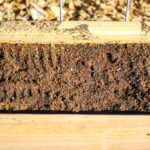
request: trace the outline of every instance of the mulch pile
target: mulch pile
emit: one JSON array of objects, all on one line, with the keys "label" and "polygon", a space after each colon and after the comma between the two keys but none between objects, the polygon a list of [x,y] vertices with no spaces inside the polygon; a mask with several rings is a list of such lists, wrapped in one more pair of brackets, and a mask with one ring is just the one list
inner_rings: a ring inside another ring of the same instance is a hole
[{"label": "mulch pile", "polygon": [[[78,20],[109,21],[124,21],[125,17],[126,8],[126,4],[127,0],[63,0],[63,14],[64,20]],[[42,0],[0,0],[0,21],[9,20],[59,20],[59,0],[48,0],[50,1]],[[130,3],[130,12],[129,21],[141,21],[142,19],[146,21],[150,21],[150,1],[148,0],[132,0]]]}]

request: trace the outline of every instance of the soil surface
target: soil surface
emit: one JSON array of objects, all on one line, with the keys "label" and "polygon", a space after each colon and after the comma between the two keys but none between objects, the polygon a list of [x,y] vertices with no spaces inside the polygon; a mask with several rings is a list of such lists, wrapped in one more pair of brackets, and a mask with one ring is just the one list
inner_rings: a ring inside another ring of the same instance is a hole
[{"label": "soil surface", "polygon": [[99,45],[90,44],[68,45],[58,44],[60,45],[50,44],[45,45],[39,44],[6,44],[0,44],[0,111],[37,111],[64,112],[62,111],[77,112],[87,111],[91,112],[108,111],[127,111],[150,112],[150,44],[125,44],[119,45],[115,44]]}]

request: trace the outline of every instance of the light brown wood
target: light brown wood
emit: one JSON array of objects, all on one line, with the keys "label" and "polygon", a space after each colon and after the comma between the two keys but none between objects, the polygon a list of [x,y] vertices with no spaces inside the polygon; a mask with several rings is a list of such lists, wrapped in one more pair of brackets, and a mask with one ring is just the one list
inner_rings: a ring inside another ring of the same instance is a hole
[{"label": "light brown wood", "polygon": [[18,115],[0,114],[0,150],[44,150],[48,149],[61,150],[84,150],[82,149],[91,150],[150,150],[150,116],[142,115],[138,116],[138,115],[92,115],[34,115],[30,114],[26,115]]},{"label": "light brown wood", "polygon": [[[91,150],[150,150],[150,116],[142,115],[138,116],[120,115],[116,116],[112,115],[31,115],[33,114],[25,115],[0,114],[0,150],[45,150],[49,149],[60,150],[84,150],[82,149]],[[0,23],[0,43],[39,43],[46,44],[50,43],[59,44],[68,44],[91,43],[97,43],[101,44],[110,43],[150,43],[150,23],[130,22],[127,23],[123,22],[71,22],[25,22],[4,22]]]},{"label": "light brown wood", "polygon": [[102,44],[109,43],[150,43],[150,22],[143,23],[139,22],[105,22],[75,21],[53,22],[44,21],[42,22],[32,22],[20,21],[22,22],[14,21],[11,21],[7,22],[1,22],[0,25],[0,43],[8,42],[9,43],[47,43],[55,43],[53,44],[62,43],[67,44],[90,43],[98,43]]}]

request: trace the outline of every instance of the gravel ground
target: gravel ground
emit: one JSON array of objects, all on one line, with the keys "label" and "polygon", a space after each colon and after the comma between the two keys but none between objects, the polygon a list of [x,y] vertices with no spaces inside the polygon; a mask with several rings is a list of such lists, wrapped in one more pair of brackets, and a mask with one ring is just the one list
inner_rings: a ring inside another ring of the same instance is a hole
[{"label": "gravel ground", "polygon": [[[63,0],[63,14],[64,20],[90,20],[97,21],[95,20],[104,21],[124,21],[125,17],[126,5],[127,0]],[[13,20],[59,20],[59,0],[5,0],[0,0],[0,21]],[[130,4],[130,13],[129,20],[132,21],[140,21],[143,19],[146,21],[150,21],[150,0],[132,0]]]}]

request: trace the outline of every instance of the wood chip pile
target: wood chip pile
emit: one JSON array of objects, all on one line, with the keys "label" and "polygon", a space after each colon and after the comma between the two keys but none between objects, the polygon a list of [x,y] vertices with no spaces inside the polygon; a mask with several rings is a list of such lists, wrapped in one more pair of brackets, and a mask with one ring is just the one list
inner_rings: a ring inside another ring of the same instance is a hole
[{"label": "wood chip pile", "polygon": [[[124,21],[125,15],[126,5],[126,1],[128,0],[63,0],[63,14],[64,20],[88,20],[97,21],[95,20],[104,21]],[[0,21],[13,20],[59,20],[59,0],[5,0],[0,0]],[[150,0],[132,0],[130,4],[130,13],[129,20],[132,21],[140,21],[143,19],[146,21],[150,21]]]}]

